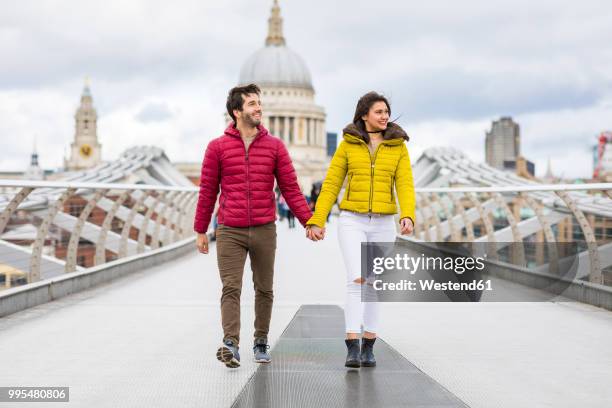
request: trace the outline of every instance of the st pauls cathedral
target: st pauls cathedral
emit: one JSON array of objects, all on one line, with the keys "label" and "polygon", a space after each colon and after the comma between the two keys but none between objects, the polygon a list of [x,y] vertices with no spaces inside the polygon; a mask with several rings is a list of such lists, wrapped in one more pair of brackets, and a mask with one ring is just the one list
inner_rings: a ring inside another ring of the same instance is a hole
[{"label": "st pauls cathedral", "polygon": [[[284,141],[292,158],[301,186],[305,192],[309,191],[312,183],[323,179],[330,160],[326,153],[325,109],[315,103],[315,93],[309,69],[303,59],[287,46],[283,31],[283,21],[278,1],[274,0],[268,23],[268,32],[264,46],[247,58],[240,70],[238,85],[256,84],[262,89],[263,124],[271,133]],[[230,121],[229,115],[226,115],[226,123]]]}]

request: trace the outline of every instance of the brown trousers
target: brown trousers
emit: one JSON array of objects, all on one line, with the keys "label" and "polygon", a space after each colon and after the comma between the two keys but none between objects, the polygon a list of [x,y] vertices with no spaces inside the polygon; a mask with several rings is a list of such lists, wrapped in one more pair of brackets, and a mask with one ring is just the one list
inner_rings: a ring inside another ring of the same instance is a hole
[{"label": "brown trousers", "polygon": [[243,228],[230,227],[220,224],[217,230],[217,260],[222,283],[221,310],[222,325],[224,333],[224,340],[231,339],[237,344],[239,343],[240,327],[240,300],[243,274],[247,253],[250,257],[255,293],[255,330],[254,337],[267,337],[271,317],[273,302],[273,280],[276,243],[276,226],[274,222],[263,225]]}]

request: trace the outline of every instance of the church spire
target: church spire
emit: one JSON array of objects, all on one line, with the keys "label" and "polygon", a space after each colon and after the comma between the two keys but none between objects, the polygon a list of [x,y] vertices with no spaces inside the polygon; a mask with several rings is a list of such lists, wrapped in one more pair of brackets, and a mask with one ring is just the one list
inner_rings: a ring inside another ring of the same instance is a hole
[{"label": "church spire", "polygon": [[282,26],[282,18],[280,15],[280,8],[278,4],[278,0],[274,0],[273,7],[272,5],[270,18],[268,20],[268,35],[266,39],[266,46],[280,46],[285,45],[285,39],[283,35]]},{"label": "church spire", "polygon": [[30,164],[24,173],[23,178],[27,180],[44,180],[44,171],[40,168],[38,160],[38,155],[36,145],[36,136],[34,136],[33,146],[33,150],[31,155]]},{"label": "church spire", "polygon": [[31,160],[30,165],[33,166],[38,166],[38,156],[36,144],[36,136],[34,136],[33,145],[33,150],[31,156]]},{"label": "church spire", "polygon": [[90,80],[88,76],[86,76],[84,82],[84,89],[83,87],[82,97],[91,97],[90,84]]},{"label": "church spire", "polygon": [[549,156],[548,158],[547,168],[545,176],[546,179],[553,179],[554,177],[551,166],[551,160]]}]

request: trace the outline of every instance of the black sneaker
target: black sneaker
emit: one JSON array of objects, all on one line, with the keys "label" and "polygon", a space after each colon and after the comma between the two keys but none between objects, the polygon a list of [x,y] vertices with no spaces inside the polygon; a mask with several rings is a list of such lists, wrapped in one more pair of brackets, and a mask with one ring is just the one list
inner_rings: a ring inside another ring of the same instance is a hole
[{"label": "black sneaker", "polygon": [[223,363],[229,368],[236,368],[240,366],[240,356],[238,351],[239,347],[230,339],[226,339],[221,347],[217,351],[216,355],[218,360]]},{"label": "black sneaker", "polygon": [[267,343],[267,340],[264,336],[259,338],[255,339],[253,348],[254,354],[254,361],[258,363],[270,363],[271,357],[268,351],[270,347]]}]

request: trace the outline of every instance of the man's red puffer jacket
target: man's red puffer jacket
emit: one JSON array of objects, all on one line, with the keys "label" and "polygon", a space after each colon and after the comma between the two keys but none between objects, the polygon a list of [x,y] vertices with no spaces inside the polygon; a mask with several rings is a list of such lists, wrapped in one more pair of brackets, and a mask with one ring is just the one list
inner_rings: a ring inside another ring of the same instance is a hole
[{"label": "man's red puffer jacket", "polygon": [[280,189],[290,208],[303,226],[312,214],[298,185],[295,171],[286,147],[280,139],[273,136],[262,126],[258,126],[258,133],[250,145],[247,154],[244,143],[238,131],[231,122],[222,136],[212,140],[207,146],[201,172],[199,197],[194,222],[194,230],[200,234],[207,231],[220,187],[221,191],[219,202],[218,223],[233,227],[245,227],[265,224],[276,221],[276,203],[274,189],[275,177]]}]

